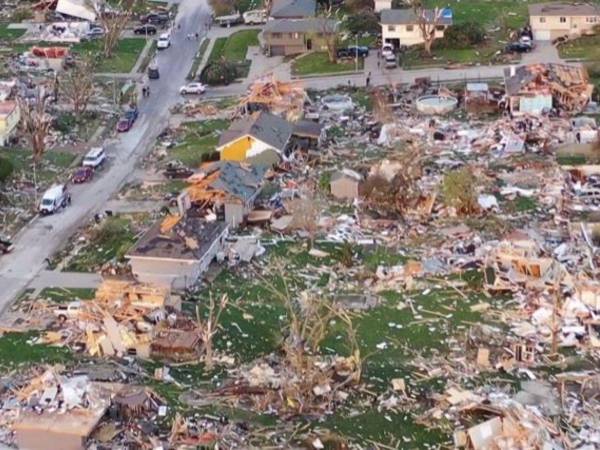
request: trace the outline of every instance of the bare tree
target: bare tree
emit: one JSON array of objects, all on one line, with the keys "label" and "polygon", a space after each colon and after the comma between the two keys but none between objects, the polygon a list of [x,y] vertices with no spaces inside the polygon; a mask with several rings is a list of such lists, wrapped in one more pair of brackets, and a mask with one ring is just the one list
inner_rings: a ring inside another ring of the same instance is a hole
[{"label": "bare tree", "polygon": [[293,199],[286,203],[285,207],[290,215],[292,215],[292,220],[290,227],[294,229],[300,229],[304,231],[308,234],[310,247],[312,247],[318,230],[318,225],[320,214],[323,205],[320,199],[315,194],[315,189],[302,191],[300,198]]},{"label": "bare tree", "polygon": [[47,111],[47,104],[48,98],[43,88],[39,88],[34,99],[29,101],[21,97],[17,97],[17,101],[21,117],[20,124],[20,128],[22,132],[26,137],[32,149],[33,173],[35,190],[37,190],[37,181],[36,166],[43,156],[46,149],[46,144],[45,140],[49,133],[53,118]]},{"label": "bare tree", "polygon": [[209,301],[208,314],[206,318],[202,320],[198,305],[196,309],[197,321],[200,329],[200,333],[203,343],[203,350],[206,370],[210,371],[214,367],[213,362],[213,339],[220,327],[220,319],[223,312],[227,307],[229,301],[227,295],[223,295],[218,303],[214,300],[212,294]]},{"label": "bare tree", "polygon": [[335,12],[330,5],[325,14],[320,19],[320,27],[319,31],[323,38],[327,49],[328,57],[330,62],[335,63],[337,62],[337,52],[339,37],[338,23],[335,17]]},{"label": "bare tree", "polygon": [[423,4],[422,0],[410,0],[410,4],[416,16],[417,24],[418,27],[424,42],[424,48],[427,55],[431,56],[432,52],[431,50],[435,37],[437,27],[441,25],[443,9],[438,7],[431,9],[426,9]]},{"label": "bare tree", "polygon": [[92,97],[94,92],[94,65],[91,59],[87,58],[77,63],[74,67],[69,70],[65,71],[60,80],[59,87],[60,92],[69,102],[73,108],[73,112],[77,115],[85,112]]},{"label": "bare tree", "polygon": [[106,59],[112,57],[114,49],[131,17],[134,4],[134,0],[120,0],[115,7],[108,10],[105,2],[94,3],[93,5],[97,15],[97,19],[104,30],[104,38],[103,55]]}]

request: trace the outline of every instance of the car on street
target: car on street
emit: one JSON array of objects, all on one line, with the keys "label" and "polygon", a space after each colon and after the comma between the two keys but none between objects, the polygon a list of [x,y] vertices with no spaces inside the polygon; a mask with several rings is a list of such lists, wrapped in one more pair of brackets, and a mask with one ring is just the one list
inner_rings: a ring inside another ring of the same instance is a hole
[{"label": "car on street", "polygon": [[154,25],[146,24],[145,24],[138,27],[134,28],[134,34],[139,35],[154,35],[157,33],[157,29]]},{"label": "car on street", "polygon": [[0,253],[4,254],[8,254],[9,253],[13,250],[14,246],[12,242],[7,238],[0,236]]},{"label": "car on street", "polygon": [[147,71],[148,78],[152,80],[155,79],[159,79],[160,75],[158,65],[154,64],[149,65]]},{"label": "car on street", "polygon": [[520,42],[513,42],[506,45],[505,50],[506,53],[527,53],[531,51],[533,47],[529,44]]},{"label": "car on street", "polygon": [[77,169],[74,173],[72,177],[73,183],[77,184],[84,183],[91,180],[94,174],[94,169],[88,166],[84,166]]},{"label": "car on street", "polygon": [[266,9],[260,9],[258,10],[253,10],[247,11],[243,13],[243,19],[245,24],[250,25],[256,25],[266,23],[268,15]]},{"label": "car on street", "polygon": [[138,112],[137,108],[132,108],[124,113],[124,114],[119,120],[117,124],[117,132],[126,132],[130,130],[135,122],[138,116]]},{"label": "car on street", "polygon": [[103,147],[92,147],[85,156],[82,162],[82,166],[86,166],[95,169],[101,166],[105,162],[106,158],[106,153]]},{"label": "car on street", "polygon": [[71,197],[65,184],[56,184],[47,189],[43,195],[39,205],[39,212],[43,215],[48,215],[57,212],[60,208],[64,208],[71,203]]},{"label": "car on street", "polygon": [[205,92],[207,87],[203,84],[198,82],[193,82],[195,83],[190,83],[185,85],[181,87],[179,91],[181,95],[194,94],[201,94]]},{"label": "car on street", "polygon": [[157,49],[165,49],[169,48],[171,44],[170,41],[170,33],[164,33],[162,34],[161,34],[157,42]]},{"label": "car on street", "polygon": [[385,60],[384,67],[387,69],[393,69],[397,67],[397,60],[396,56],[394,54],[390,55],[386,55],[384,58]]},{"label": "car on street", "polygon": [[164,26],[168,22],[170,18],[168,13],[151,13],[141,17],[140,20],[142,24],[146,24]]}]

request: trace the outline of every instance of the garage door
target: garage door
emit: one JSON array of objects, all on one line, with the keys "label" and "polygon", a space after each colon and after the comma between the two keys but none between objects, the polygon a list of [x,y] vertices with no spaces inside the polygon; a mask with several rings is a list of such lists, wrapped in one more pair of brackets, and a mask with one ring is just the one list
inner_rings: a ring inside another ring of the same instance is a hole
[{"label": "garage door", "polygon": [[548,41],[552,39],[551,32],[550,30],[536,30],[534,33],[534,38],[535,40],[544,41]]},{"label": "garage door", "polygon": [[285,46],[272,46],[271,49],[271,56],[285,56]]}]

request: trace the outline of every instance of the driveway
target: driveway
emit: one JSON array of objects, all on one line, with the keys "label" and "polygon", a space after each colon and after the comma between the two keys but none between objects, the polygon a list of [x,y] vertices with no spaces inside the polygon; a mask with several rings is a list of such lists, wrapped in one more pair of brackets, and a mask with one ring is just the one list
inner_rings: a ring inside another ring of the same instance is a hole
[{"label": "driveway", "polygon": [[548,63],[561,63],[563,62],[559,56],[558,49],[549,41],[536,41],[534,48],[530,53],[525,53],[522,57],[521,64]]},{"label": "driveway", "polygon": [[71,187],[73,201],[71,206],[53,216],[36,218],[14,238],[15,248],[11,254],[0,257],[0,311],[7,307],[10,303],[35,277],[45,266],[45,259],[51,257],[93,213],[101,210],[112,194],[119,190],[128,177],[134,170],[136,162],[151,149],[151,145],[168,121],[169,115],[169,108],[179,100],[178,89],[184,82],[191,65],[192,59],[198,48],[198,42],[185,40],[185,34],[201,31],[199,24],[205,23],[211,12],[205,0],[181,0],[177,21],[182,28],[173,34],[172,47],[157,54],[161,78],[151,82],[151,96],[140,103],[140,115],[138,120],[130,131],[121,135],[107,146],[109,157],[109,166],[91,183]]}]

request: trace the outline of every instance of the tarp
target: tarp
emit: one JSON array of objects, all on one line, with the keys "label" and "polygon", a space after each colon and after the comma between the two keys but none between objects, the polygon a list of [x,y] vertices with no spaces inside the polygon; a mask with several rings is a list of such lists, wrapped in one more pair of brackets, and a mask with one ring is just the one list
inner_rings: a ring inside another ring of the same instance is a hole
[{"label": "tarp", "polygon": [[85,20],[92,21],[92,22],[96,20],[96,14],[93,7],[85,0],[58,0],[56,8],[56,13],[64,14],[73,17],[79,18]]}]

